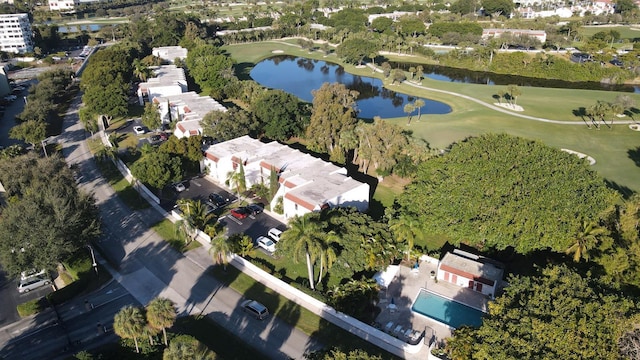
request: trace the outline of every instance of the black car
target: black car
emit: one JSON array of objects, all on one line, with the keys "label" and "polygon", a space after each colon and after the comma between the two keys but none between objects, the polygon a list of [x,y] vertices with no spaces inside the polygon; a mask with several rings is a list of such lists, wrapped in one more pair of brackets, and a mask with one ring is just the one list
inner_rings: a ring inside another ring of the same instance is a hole
[{"label": "black car", "polygon": [[247,208],[251,213],[252,215],[256,215],[262,213],[264,209],[264,205],[262,204],[255,203],[247,206]]},{"label": "black car", "polygon": [[209,193],[208,199],[212,204],[218,207],[222,207],[222,206],[226,205],[229,200],[225,198],[219,194],[215,193],[211,193],[210,195]]}]

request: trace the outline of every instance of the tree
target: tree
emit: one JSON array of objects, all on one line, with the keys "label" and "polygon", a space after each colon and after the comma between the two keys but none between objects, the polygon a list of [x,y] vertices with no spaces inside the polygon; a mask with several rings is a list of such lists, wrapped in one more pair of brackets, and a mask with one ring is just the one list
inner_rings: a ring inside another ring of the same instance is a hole
[{"label": "tree", "polygon": [[224,86],[233,79],[228,77],[229,71],[233,74],[233,61],[228,57],[221,53],[219,49],[212,45],[201,45],[189,50],[186,62],[190,74],[201,88],[207,90],[215,97],[219,97]]},{"label": "tree", "polygon": [[397,218],[390,220],[389,228],[395,236],[398,241],[406,242],[406,247],[407,261],[409,261],[412,250],[413,249],[415,240],[424,236],[422,224],[416,219],[404,214]]},{"label": "tree", "polygon": [[277,252],[291,256],[293,261],[297,263],[301,255],[305,257],[306,261],[310,288],[315,291],[313,272],[313,266],[319,251],[319,243],[321,240],[321,226],[310,218],[317,216],[310,212],[301,217],[296,217],[290,221],[288,230],[283,233],[278,245]]},{"label": "tree", "polygon": [[306,127],[307,123],[303,117],[302,108],[300,102],[296,97],[281,90],[268,90],[261,96],[260,96],[251,103],[252,112],[264,126],[264,135],[268,138],[281,141],[285,141],[292,137],[301,135]]},{"label": "tree", "polygon": [[615,3],[615,12],[624,14],[638,9],[638,7],[634,1],[630,0],[616,0]]},{"label": "tree", "polygon": [[[618,201],[619,195],[606,187],[602,179],[589,169],[582,160],[575,156],[547,146],[542,143],[504,135],[487,135],[468,139],[451,147],[450,151],[440,156],[428,159],[420,165],[415,179],[398,198],[399,209],[397,213],[415,217],[432,234],[446,234],[455,244],[463,241],[472,246],[502,249],[512,246],[516,252],[525,254],[538,249],[550,249],[557,252],[564,252],[569,246],[569,240],[577,233],[583,219],[599,220]],[[578,201],[575,194],[580,194]]]},{"label": "tree", "polygon": [[238,163],[236,171],[232,171],[227,174],[226,182],[228,182],[229,186],[235,188],[238,195],[239,196],[246,191],[246,177],[244,171],[244,167],[242,163]]},{"label": "tree", "polygon": [[482,325],[472,336],[478,339],[473,346],[473,359],[530,359],[534,358],[549,359],[619,359],[618,340],[638,316],[632,300],[623,297],[605,288],[596,280],[583,277],[564,266],[556,266],[543,269],[539,275],[528,277],[511,277],[503,295],[489,305],[489,315],[484,318]]},{"label": "tree", "polygon": [[421,109],[424,105],[425,107],[425,101],[421,99],[416,99],[414,102],[414,107],[417,108],[418,112],[418,120],[420,120],[421,116]]},{"label": "tree", "polygon": [[393,20],[389,18],[382,16],[376,18],[371,22],[370,27],[372,29],[379,33],[388,32],[390,32],[393,24]]},{"label": "tree", "polygon": [[189,335],[179,335],[172,339],[168,347],[164,351],[162,360],[182,360],[186,359],[197,360],[216,360],[216,355],[212,352],[195,338]]},{"label": "tree", "polygon": [[47,127],[47,123],[43,121],[33,120],[29,120],[15,126],[10,129],[9,134],[10,138],[14,139],[23,140],[28,143],[29,143],[34,147],[46,138]]},{"label": "tree", "polygon": [[180,224],[186,237],[187,243],[195,239],[196,235],[196,230],[204,230],[209,221],[213,219],[215,215],[213,213],[209,213],[207,205],[200,200],[184,199],[179,199],[177,204],[182,213],[182,221]]},{"label": "tree", "polygon": [[338,311],[348,314],[363,321],[367,319],[374,300],[377,298],[380,288],[374,279],[364,279],[358,280],[352,279],[345,283],[337,286],[328,292],[328,303]]},{"label": "tree", "polygon": [[180,181],[182,177],[182,163],[180,157],[173,157],[166,152],[156,151],[143,156],[131,166],[131,171],[134,177],[140,181],[149,185],[157,189],[161,190],[168,185]]},{"label": "tree", "polygon": [[399,69],[394,69],[391,74],[392,78],[392,84],[396,83],[400,84],[404,81],[406,80],[406,76],[403,70]]},{"label": "tree", "polygon": [[411,121],[411,114],[415,111],[415,107],[414,104],[410,103],[408,103],[404,105],[404,111],[407,115],[408,120],[407,121],[407,125],[410,125]]},{"label": "tree", "polygon": [[140,308],[128,305],[124,307],[115,315],[113,327],[116,334],[123,339],[133,339],[137,353],[139,353],[138,338],[143,336],[146,323],[142,310]]},{"label": "tree", "polygon": [[140,59],[134,59],[133,64],[133,75],[138,78],[141,82],[146,82],[149,77],[153,74],[152,70],[145,65],[146,64],[142,63]]},{"label": "tree", "polygon": [[312,114],[309,125],[306,131],[306,137],[309,142],[309,148],[315,151],[329,153],[332,159],[344,159],[344,152],[349,149],[340,149],[338,145],[341,132],[353,130],[358,121],[356,117],[355,103],[356,99],[359,94],[357,91],[349,90],[342,84],[332,84],[324,83],[321,88],[312,92],[314,97]]},{"label": "tree", "polygon": [[149,129],[158,129],[161,127],[162,123],[159,112],[158,105],[153,103],[146,103],[145,105],[144,112],[141,118],[142,124]]},{"label": "tree", "polygon": [[212,255],[214,263],[223,265],[225,272],[228,264],[228,258],[232,252],[232,247],[227,238],[223,236],[218,236],[211,239],[211,247],[209,250],[209,254]]},{"label": "tree", "polygon": [[426,30],[425,24],[419,17],[412,15],[402,16],[398,21],[396,25],[397,29],[401,36],[408,37],[410,36],[415,38],[420,34],[424,34]]},{"label": "tree", "polygon": [[416,78],[418,82],[421,82],[423,78],[424,74],[424,72],[423,74],[424,69],[422,65],[418,65],[416,68]]},{"label": "tree", "polygon": [[54,270],[60,262],[65,261],[73,254],[100,235],[99,212],[92,197],[79,191],[71,171],[64,160],[56,155],[41,159],[35,153],[0,159],[0,181],[4,186],[7,203],[2,209],[0,220],[0,261],[5,272],[12,276],[31,268]]},{"label": "tree", "polygon": [[307,360],[374,360],[381,360],[382,358],[376,355],[372,355],[363,350],[358,349],[354,350],[343,350],[335,347],[328,349],[320,350],[313,352],[304,354]]},{"label": "tree", "polygon": [[575,236],[573,244],[565,250],[565,254],[573,254],[573,261],[578,262],[582,259],[589,261],[589,252],[595,248],[600,241],[600,238],[608,235],[606,229],[599,226],[593,222],[583,220],[580,228]]},{"label": "tree", "polygon": [[342,43],[336,48],[336,52],[337,56],[347,63],[361,65],[365,57],[378,50],[377,45],[373,42],[363,39],[356,38],[348,39]]},{"label": "tree", "polygon": [[509,97],[509,101],[515,106],[517,101],[517,97],[521,95],[521,91],[517,85],[507,85],[507,90]]},{"label": "tree", "polygon": [[203,128],[204,135],[212,137],[221,141],[229,140],[246,135],[248,135],[256,131],[256,126],[260,124],[253,120],[247,111],[234,108],[230,108],[227,112],[219,111],[211,111],[205,115],[201,124]]},{"label": "tree", "polygon": [[507,17],[510,15],[514,8],[514,3],[509,0],[482,0],[481,2],[483,10],[485,14],[498,14]]},{"label": "tree", "polygon": [[168,346],[166,328],[173,326],[176,319],[177,315],[174,303],[170,300],[162,297],[157,297],[150,301],[146,308],[146,318],[150,327],[156,330],[161,330],[163,333],[163,337],[165,346]]}]

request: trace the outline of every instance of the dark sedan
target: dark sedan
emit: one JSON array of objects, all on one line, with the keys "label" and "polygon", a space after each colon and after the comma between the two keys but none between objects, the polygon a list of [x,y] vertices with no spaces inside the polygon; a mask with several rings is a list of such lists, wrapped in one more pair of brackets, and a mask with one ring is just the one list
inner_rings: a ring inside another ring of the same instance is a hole
[{"label": "dark sedan", "polygon": [[248,210],[250,211],[252,215],[256,215],[262,213],[264,209],[264,205],[263,204],[255,203],[247,206]]}]

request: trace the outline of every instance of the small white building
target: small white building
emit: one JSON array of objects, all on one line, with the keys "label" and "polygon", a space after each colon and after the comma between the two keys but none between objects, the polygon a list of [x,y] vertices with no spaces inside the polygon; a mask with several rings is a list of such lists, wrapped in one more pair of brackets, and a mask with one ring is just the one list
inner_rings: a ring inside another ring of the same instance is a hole
[{"label": "small white building", "polygon": [[174,63],[175,59],[185,60],[188,54],[188,50],[179,46],[167,46],[163,47],[154,47],[151,54],[157,57],[172,64]]},{"label": "small white building", "polygon": [[79,5],[79,0],[49,0],[49,7],[50,11],[63,11],[74,10],[77,5]]},{"label": "small white building", "polygon": [[145,82],[139,84],[137,92],[140,105],[144,105],[145,99],[150,102],[155,98],[180,94],[188,91],[188,86],[184,70],[173,65],[162,65],[164,66],[151,67],[155,77],[149,79]]},{"label": "small white building", "polygon": [[32,31],[29,19],[28,14],[23,13],[19,14],[0,14],[0,50],[5,52],[18,53],[32,52],[34,44]]},{"label": "small white building", "polygon": [[482,38],[485,39],[496,37],[500,37],[502,34],[509,33],[515,36],[527,36],[538,39],[543,45],[546,41],[547,36],[545,30],[536,30],[514,29],[484,29],[482,34]]},{"label": "small white building", "polygon": [[158,106],[162,123],[167,124],[173,121],[177,121],[173,134],[179,138],[203,134],[203,130],[201,126],[200,122],[206,114],[212,111],[222,111],[226,113],[227,109],[209,96],[201,96],[194,92],[189,92],[180,94],[165,96],[155,96],[152,101]]},{"label": "small white building", "polygon": [[437,275],[437,279],[441,281],[445,281],[483,294],[495,299],[496,291],[501,285],[504,272],[504,267],[500,264],[490,259],[456,249],[453,253],[448,253],[439,261]]},{"label": "small white building", "polygon": [[276,172],[278,179],[278,189],[270,205],[273,209],[281,200],[285,220],[328,207],[355,207],[360,211],[366,211],[369,205],[370,193],[370,185],[355,180],[347,175],[347,170],[277,142],[264,143],[248,136],[238,138],[210,146],[205,152],[204,162],[208,175],[220,184],[224,184],[230,173],[237,171],[241,163],[244,170],[247,188],[260,183],[269,187],[272,170]]}]

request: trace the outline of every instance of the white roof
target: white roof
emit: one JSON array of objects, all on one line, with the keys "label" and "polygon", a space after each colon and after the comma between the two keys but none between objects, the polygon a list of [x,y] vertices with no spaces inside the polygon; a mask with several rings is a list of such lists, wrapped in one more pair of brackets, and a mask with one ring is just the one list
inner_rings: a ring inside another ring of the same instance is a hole
[{"label": "white roof", "polygon": [[167,46],[165,47],[156,47],[152,49],[152,54],[162,59],[172,62],[177,58],[186,59],[188,52],[188,50],[179,46]]},{"label": "white roof", "polygon": [[151,68],[155,76],[155,77],[149,79],[145,82],[139,84],[139,88],[145,90],[152,87],[162,86],[177,85],[181,83],[186,84],[186,78],[185,74],[184,69],[176,67],[175,65],[162,65],[164,66],[153,67]]}]

